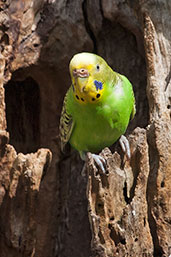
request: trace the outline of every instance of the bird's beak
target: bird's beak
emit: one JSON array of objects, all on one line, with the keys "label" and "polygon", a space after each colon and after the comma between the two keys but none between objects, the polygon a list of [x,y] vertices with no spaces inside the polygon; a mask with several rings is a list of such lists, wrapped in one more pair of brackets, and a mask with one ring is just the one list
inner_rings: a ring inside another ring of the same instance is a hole
[{"label": "bird's beak", "polygon": [[78,87],[81,93],[85,92],[84,93],[87,91],[87,84],[89,76],[90,75],[87,69],[82,68],[80,69],[74,69],[72,73],[74,78],[75,78],[76,84]]}]

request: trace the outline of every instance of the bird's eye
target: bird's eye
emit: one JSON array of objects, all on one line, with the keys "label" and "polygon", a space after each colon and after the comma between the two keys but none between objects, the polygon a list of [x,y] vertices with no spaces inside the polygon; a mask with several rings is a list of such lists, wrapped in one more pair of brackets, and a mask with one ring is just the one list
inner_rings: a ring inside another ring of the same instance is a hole
[{"label": "bird's eye", "polygon": [[100,66],[98,64],[96,67],[97,71],[99,71],[100,70]]}]

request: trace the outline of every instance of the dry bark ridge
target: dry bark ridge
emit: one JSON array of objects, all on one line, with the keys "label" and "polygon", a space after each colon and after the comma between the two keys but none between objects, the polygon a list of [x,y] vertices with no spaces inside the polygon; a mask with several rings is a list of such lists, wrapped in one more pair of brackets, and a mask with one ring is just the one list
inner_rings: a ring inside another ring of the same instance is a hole
[{"label": "dry bark ridge", "polygon": [[[141,256],[171,256],[171,126],[170,119],[171,99],[170,71],[171,49],[171,33],[170,26],[171,2],[166,0],[133,1],[111,0],[91,1],[87,0],[81,1],[8,0],[0,2],[0,156],[0,257],[18,257],[23,256],[52,257]],[[59,120],[63,98],[70,82],[68,71],[68,63],[73,54],[83,51],[97,52],[117,71],[127,76],[134,86],[137,105],[137,114],[128,129],[132,155],[130,162],[125,162],[118,146],[113,153],[107,148],[101,153],[107,161],[108,175],[98,173],[90,157],[87,166],[87,176],[81,177],[82,163],[77,153],[73,153],[65,157],[61,155],[58,142],[54,139],[58,133]]]}]

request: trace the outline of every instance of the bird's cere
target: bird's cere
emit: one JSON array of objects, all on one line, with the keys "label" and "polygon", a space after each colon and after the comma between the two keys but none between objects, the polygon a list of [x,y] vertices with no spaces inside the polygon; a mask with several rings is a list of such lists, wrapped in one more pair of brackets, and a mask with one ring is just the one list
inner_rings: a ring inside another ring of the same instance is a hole
[{"label": "bird's cere", "polygon": [[87,69],[82,68],[80,69],[74,69],[73,72],[73,76],[77,78],[77,77],[84,78],[89,76],[89,73]]}]

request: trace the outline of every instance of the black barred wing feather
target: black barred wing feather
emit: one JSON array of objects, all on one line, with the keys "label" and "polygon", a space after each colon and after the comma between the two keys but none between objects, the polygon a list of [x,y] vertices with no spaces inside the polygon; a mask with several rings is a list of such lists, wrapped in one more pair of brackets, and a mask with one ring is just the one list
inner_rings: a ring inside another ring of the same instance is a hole
[{"label": "black barred wing feather", "polygon": [[65,97],[62,110],[60,121],[59,132],[61,143],[61,149],[63,152],[66,144],[69,140],[74,126],[74,121],[73,123],[72,117],[71,115],[67,113],[66,108],[66,104],[67,98]]}]

